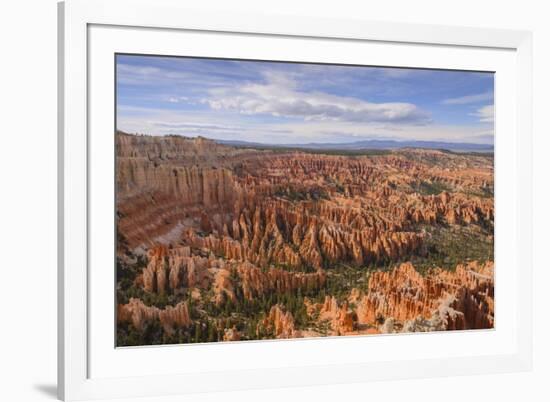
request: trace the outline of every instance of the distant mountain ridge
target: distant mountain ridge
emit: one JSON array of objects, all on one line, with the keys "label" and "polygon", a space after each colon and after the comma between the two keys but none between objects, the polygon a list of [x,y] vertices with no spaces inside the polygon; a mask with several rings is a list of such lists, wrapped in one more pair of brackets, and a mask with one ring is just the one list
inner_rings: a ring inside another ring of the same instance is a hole
[{"label": "distant mountain ridge", "polygon": [[295,144],[268,144],[235,140],[221,140],[215,139],[215,141],[221,144],[244,147],[259,147],[282,148],[314,149],[327,150],[362,150],[371,149],[386,150],[406,148],[438,149],[454,151],[479,152],[494,152],[494,146],[490,144],[460,143],[456,143],[440,141],[420,141],[374,140],[365,140],[348,143],[317,143]]}]

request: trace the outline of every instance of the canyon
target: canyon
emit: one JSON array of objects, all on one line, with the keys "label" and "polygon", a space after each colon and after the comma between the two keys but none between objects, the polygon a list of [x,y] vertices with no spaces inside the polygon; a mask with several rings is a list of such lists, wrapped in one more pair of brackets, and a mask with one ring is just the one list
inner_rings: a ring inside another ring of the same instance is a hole
[{"label": "canyon", "polygon": [[494,187],[492,154],[458,153],[440,150],[403,148],[389,151],[359,152],[227,146],[202,137],[135,135],[116,132],[117,346],[152,344],[230,341],[453,330],[489,329],[494,327]]}]

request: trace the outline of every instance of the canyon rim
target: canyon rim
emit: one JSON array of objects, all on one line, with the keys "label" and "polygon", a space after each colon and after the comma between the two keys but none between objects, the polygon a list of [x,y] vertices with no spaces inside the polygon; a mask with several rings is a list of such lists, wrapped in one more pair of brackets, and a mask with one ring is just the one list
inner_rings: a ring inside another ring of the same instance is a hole
[{"label": "canyon rim", "polygon": [[488,72],[417,69],[119,54],[116,58],[116,218],[116,268],[116,288],[116,346],[131,346],[463,330],[494,328],[494,161],[493,150],[494,76]]}]

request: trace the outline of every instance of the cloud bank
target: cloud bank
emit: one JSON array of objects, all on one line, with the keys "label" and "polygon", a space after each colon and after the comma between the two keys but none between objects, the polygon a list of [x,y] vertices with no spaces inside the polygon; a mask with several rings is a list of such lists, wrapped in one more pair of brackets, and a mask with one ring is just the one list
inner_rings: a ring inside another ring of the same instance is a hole
[{"label": "cloud bank", "polygon": [[372,122],[385,123],[404,123],[418,125],[425,125],[431,122],[430,114],[411,103],[398,102],[376,103],[350,97],[333,95],[317,91],[306,92],[296,89],[298,84],[287,77],[274,74],[265,74],[267,82],[262,84],[252,83],[237,87],[214,88],[209,91],[210,97],[201,100],[215,110],[231,110],[247,115],[266,114],[276,117],[301,118],[307,121],[324,121],[328,120],[345,122],[366,123]]}]

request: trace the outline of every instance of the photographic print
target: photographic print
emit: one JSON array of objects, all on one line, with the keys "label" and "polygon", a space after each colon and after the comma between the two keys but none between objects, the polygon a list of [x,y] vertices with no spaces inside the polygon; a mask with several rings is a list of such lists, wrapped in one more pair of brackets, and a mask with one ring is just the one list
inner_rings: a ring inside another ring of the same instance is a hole
[{"label": "photographic print", "polygon": [[156,345],[483,329],[494,328],[494,74],[486,72],[120,54],[116,54],[116,84],[116,178],[116,347]]}]

